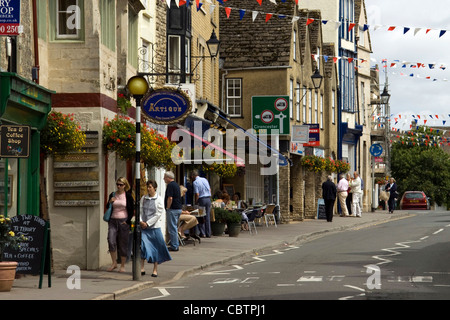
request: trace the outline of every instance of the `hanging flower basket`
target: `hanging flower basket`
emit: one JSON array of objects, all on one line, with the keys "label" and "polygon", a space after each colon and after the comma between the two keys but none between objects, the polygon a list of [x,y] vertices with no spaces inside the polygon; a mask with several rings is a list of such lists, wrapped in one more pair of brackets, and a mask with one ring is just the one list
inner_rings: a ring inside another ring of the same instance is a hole
[{"label": "hanging flower basket", "polygon": [[175,167],[175,165],[172,160],[172,150],[176,144],[172,142],[170,142],[168,138],[158,133],[156,130],[149,128],[145,125],[141,128],[141,159],[145,165],[151,167],[164,168],[169,170]]},{"label": "hanging flower basket", "polygon": [[228,178],[235,177],[238,171],[237,165],[234,163],[227,164],[225,163],[214,163],[210,165],[204,165],[202,169],[206,172],[213,173],[223,178]]},{"label": "hanging flower basket", "polygon": [[308,171],[318,173],[324,170],[325,170],[326,164],[326,160],[323,158],[318,156],[312,155],[307,155],[302,157],[301,161],[301,165]]},{"label": "hanging flower basket", "polygon": [[116,115],[113,120],[106,120],[103,127],[103,133],[102,142],[104,147],[110,152],[116,152],[120,159],[127,161],[135,158],[136,150],[136,144],[135,140],[136,134],[136,129],[135,125],[129,117],[120,115]]},{"label": "hanging flower basket", "polygon": [[338,160],[335,161],[336,168],[336,172],[341,173],[347,173],[350,169],[350,164],[344,161]]},{"label": "hanging flower basket", "polygon": [[[103,146],[110,152],[116,152],[120,159],[127,161],[135,159],[136,153],[136,126],[132,119],[126,116],[117,115],[111,120],[106,120],[103,127]],[[149,128],[144,124],[141,125],[141,160],[144,165],[150,167],[163,167],[167,169],[171,169],[175,166],[172,160],[172,150],[176,144],[171,142],[165,137],[154,130]]]},{"label": "hanging flower basket", "polygon": [[80,125],[74,121],[73,114],[66,115],[56,111],[52,111],[48,116],[46,125],[45,126],[41,133],[41,150],[46,156],[58,154],[66,154],[70,152],[80,152],[86,141],[86,135],[81,129]]}]

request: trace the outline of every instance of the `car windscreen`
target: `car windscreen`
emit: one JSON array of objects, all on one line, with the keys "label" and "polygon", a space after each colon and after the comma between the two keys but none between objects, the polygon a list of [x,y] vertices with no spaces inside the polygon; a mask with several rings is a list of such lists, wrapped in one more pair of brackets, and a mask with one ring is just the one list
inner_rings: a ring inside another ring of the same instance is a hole
[{"label": "car windscreen", "polygon": [[406,195],[405,193],[405,198],[408,199],[421,199],[423,198],[423,194],[421,193],[407,193]]}]

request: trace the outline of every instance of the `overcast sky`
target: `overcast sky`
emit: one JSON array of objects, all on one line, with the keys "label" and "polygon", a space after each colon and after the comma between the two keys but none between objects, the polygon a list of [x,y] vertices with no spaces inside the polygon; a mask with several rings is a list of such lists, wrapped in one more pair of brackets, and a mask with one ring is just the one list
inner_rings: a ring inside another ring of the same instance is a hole
[{"label": "overcast sky", "polygon": [[[426,125],[433,126],[442,126],[444,120],[446,126],[450,126],[450,16],[449,11],[450,1],[446,0],[365,0],[366,4],[373,53],[372,57],[376,60],[371,62],[372,66],[379,63],[381,91],[384,87],[385,73],[381,63],[382,59],[388,59],[388,66],[398,59],[397,68],[387,68],[388,81],[391,98],[390,102],[393,126],[396,118],[398,122],[395,127],[407,131],[414,116],[420,115],[419,124],[424,124],[424,114],[427,120]],[[415,63],[423,63],[426,67],[417,68],[401,67],[404,61]],[[395,26],[395,31],[388,31],[388,26]],[[439,37],[441,30],[448,30],[443,36]],[[412,28],[404,35],[404,27]],[[435,64],[435,69],[430,69],[428,64]],[[415,28],[424,28],[416,34]],[[374,31],[374,25],[380,25],[378,29]],[[441,69],[442,64],[447,68],[445,70]],[[426,33],[426,29],[433,29],[427,33]],[[425,77],[431,77],[430,81]],[[437,114],[439,119],[435,120]],[[409,76],[414,73],[414,77]]]}]

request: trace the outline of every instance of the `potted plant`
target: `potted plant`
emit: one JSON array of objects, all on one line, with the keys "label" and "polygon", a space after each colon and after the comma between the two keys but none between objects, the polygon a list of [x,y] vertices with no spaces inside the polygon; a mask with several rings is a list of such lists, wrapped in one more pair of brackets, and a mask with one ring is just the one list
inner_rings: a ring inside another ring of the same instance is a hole
[{"label": "potted plant", "polygon": [[214,209],[214,221],[211,221],[211,231],[214,236],[221,236],[224,232],[226,224],[226,216],[228,212],[229,211],[221,208],[212,208],[213,211]]},{"label": "potted plant", "polygon": [[228,211],[226,217],[226,221],[227,225],[228,233],[230,237],[237,237],[239,234],[241,229],[242,215],[240,212],[236,211]]},{"label": "potted plant", "polygon": [[14,280],[17,266],[17,262],[3,261],[5,248],[10,247],[16,249],[18,248],[20,243],[27,240],[23,235],[16,235],[12,229],[12,223],[10,219],[0,214],[0,292],[5,292],[10,291]]}]

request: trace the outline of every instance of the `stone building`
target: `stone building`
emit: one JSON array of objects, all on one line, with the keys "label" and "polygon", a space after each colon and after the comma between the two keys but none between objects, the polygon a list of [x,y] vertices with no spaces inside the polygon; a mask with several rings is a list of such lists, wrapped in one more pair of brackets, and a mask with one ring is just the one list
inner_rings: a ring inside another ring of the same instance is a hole
[{"label": "stone building", "polygon": [[[6,143],[18,153],[10,154],[2,153],[0,160],[0,179],[1,183],[0,200],[0,214],[10,217],[20,214],[39,215],[40,207],[40,184],[42,176],[40,170],[41,159],[40,154],[40,134],[47,120],[47,116],[50,111],[53,91],[48,89],[46,82],[39,84],[38,70],[39,62],[39,57],[37,49],[37,20],[33,18],[38,13],[32,1],[20,1],[20,15],[19,10],[18,2],[1,2],[1,7],[11,12],[12,16],[20,21],[20,28],[11,30],[10,24],[2,25],[0,37],[0,124],[5,127],[10,126],[25,128],[29,135],[25,134],[13,142],[3,140],[7,135],[2,133],[2,143]],[[2,22],[9,21],[9,17],[0,16]]]},{"label": "stone building", "polygon": [[[293,2],[272,4],[263,2],[262,6],[244,1],[237,1],[233,4],[238,8],[246,9],[246,13],[242,19],[238,10],[232,10],[228,18],[222,11],[220,16],[221,30],[221,53],[222,109],[234,123],[246,130],[252,127],[252,118],[259,117],[252,110],[254,98],[261,96],[286,96],[291,107],[288,116],[290,129],[292,125],[319,124],[320,144],[305,150],[310,153],[319,153],[326,157],[336,157],[336,121],[336,98],[337,91],[336,70],[332,60],[325,61],[320,53],[332,51],[335,45],[322,43],[321,23],[306,25],[308,18],[320,19],[320,11],[298,10]],[[300,164],[301,157],[305,152],[300,145],[292,147],[291,132],[280,136],[274,135],[267,139],[272,153],[281,159],[286,158],[288,163],[281,164],[275,174],[265,175],[261,174],[264,165],[260,163],[246,163],[245,176],[225,181],[234,185],[247,201],[279,204],[281,221],[286,222],[314,217],[316,213],[318,194],[322,177],[317,178],[312,174],[306,172]],[[324,78],[323,84],[315,91],[311,77],[317,69]],[[272,17],[266,22],[267,17],[260,13],[253,21],[251,14],[251,10],[274,13]],[[280,15],[292,17],[286,19],[277,17]]]}]

